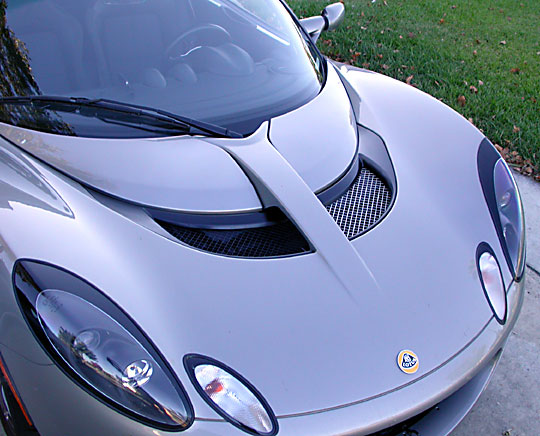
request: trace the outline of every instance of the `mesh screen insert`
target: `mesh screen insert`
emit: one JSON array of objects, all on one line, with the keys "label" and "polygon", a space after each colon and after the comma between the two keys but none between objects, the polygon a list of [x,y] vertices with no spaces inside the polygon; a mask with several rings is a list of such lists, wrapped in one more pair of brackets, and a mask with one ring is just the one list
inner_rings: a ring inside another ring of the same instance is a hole
[{"label": "mesh screen insert", "polygon": [[361,169],[355,181],[343,195],[330,204],[326,206],[328,211],[348,238],[352,239],[374,226],[382,217],[390,206],[391,200],[391,194],[385,183],[374,173],[365,167]]},{"label": "mesh screen insert", "polygon": [[[158,223],[168,232],[177,239],[192,247],[208,252],[227,256],[257,258],[284,256],[305,253],[311,251],[309,244],[293,223],[280,212],[282,219],[277,222],[260,227],[229,230],[221,229],[204,229],[188,227],[156,219]],[[352,239],[374,226],[383,216],[391,204],[391,193],[385,183],[373,172],[366,168],[362,168],[355,180],[345,193],[326,207],[330,214],[348,238]]]},{"label": "mesh screen insert", "polygon": [[234,230],[212,230],[187,228],[164,222],[158,222],[161,226],[176,238],[190,246],[212,253],[240,257],[274,257],[309,252],[310,248],[308,243],[294,225],[289,221],[278,223],[263,227]]}]

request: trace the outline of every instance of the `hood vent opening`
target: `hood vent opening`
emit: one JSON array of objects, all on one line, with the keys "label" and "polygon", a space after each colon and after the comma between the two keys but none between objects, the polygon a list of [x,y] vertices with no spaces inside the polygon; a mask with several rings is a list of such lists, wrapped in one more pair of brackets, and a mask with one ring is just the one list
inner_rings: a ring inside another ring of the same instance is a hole
[{"label": "hood vent opening", "polygon": [[308,253],[312,251],[309,243],[297,228],[278,207],[272,207],[260,212],[214,215],[200,215],[173,214],[150,210],[146,210],[159,225],[174,237],[185,244],[206,252],[227,256],[247,258],[263,258],[280,257]]},{"label": "hood vent opening", "polygon": [[372,170],[365,166],[360,169],[356,178],[347,190],[341,196],[331,203],[326,205],[328,211],[350,241],[368,231],[381,221],[392,204],[392,194],[386,183]]},{"label": "hood vent opening", "polygon": [[278,257],[306,253],[312,251],[309,244],[292,222],[285,221],[259,227],[227,230],[217,229],[199,229],[184,227],[161,221],[157,221],[164,229],[177,239],[190,246],[211,253],[235,257],[258,258]]},{"label": "hood vent opening", "polygon": [[[298,229],[279,208],[273,207],[260,212],[229,214],[189,214],[163,211],[146,208],[146,212],[167,232],[182,243],[205,252],[226,256],[245,258],[275,258],[310,253],[312,250],[309,243]],[[392,204],[393,196],[388,184],[369,167],[357,165],[352,171],[354,179],[347,183],[347,188],[340,183],[345,191],[325,206],[329,213],[347,237],[351,240],[370,230],[383,219]],[[319,200],[324,201],[320,193]]]}]

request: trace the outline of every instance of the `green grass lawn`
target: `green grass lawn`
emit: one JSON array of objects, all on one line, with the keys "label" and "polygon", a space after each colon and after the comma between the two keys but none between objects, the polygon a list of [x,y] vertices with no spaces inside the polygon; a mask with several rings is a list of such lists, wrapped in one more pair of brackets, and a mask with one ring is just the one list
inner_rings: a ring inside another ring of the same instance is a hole
[{"label": "green grass lawn", "polygon": [[[378,0],[374,3],[369,0],[345,0],[346,20],[338,30],[322,34],[317,46],[331,58],[379,72],[407,82],[445,102],[470,120],[492,140],[510,163],[522,172],[540,178],[540,0]],[[287,0],[299,17],[318,15],[331,0]]]}]

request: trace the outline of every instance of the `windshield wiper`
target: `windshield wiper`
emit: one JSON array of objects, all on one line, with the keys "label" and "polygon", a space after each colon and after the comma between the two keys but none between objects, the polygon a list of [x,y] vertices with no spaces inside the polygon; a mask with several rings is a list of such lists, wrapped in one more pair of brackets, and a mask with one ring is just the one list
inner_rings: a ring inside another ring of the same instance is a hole
[{"label": "windshield wiper", "polygon": [[[92,99],[84,97],[73,97],[38,95],[25,96],[1,97],[0,104],[38,105],[48,109],[78,113],[83,116],[89,116],[101,119],[106,118],[105,113],[112,112],[125,115],[130,125],[135,123],[160,127],[164,126],[174,127],[190,134],[197,134],[209,136],[236,138],[243,138],[242,134],[214,124],[194,119],[155,108],[102,98]],[[81,112],[77,111],[84,108],[91,109]]]}]

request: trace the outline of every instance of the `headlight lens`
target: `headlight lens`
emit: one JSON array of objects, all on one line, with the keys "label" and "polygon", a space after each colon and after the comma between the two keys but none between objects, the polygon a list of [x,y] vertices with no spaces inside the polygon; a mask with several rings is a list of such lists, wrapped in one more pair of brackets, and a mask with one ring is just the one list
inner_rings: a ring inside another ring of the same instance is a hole
[{"label": "headlight lens", "polygon": [[509,169],[505,162],[500,158],[496,164],[494,170],[494,186],[498,212],[502,230],[502,233],[513,269],[516,276],[521,276],[524,266],[524,221],[521,201],[517,187]]},{"label": "headlight lens", "polygon": [[478,269],[485,295],[494,314],[499,323],[504,324],[506,320],[507,304],[505,288],[500,268],[491,248],[488,244],[482,243],[477,250],[478,262]]},{"label": "headlight lens", "polygon": [[246,380],[237,373],[221,363],[207,357],[196,355],[188,355],[184,360],[186,368],[195,387],[207,403],[218,413],[234,425],[251,434],[262,435],[276,435],[278,428],[277,421],[272,411],[260,393]]},{"label": "headlight lens", "polygon": [[523,276],[525,267],[525,230],[523,209],[518,189],[510,170],[493,145],[486,138],[480,145],[477,158],[478,170],[483,191],[504,255],[507,264],[515,279],[520,281]]},{"label": "headlight lens", "polygon": [[17,262],[14,274],[14,280],[19,302],[27,321],[45,349],[64,371],[84,388],[100,398],[107,404],[149,425],[162,429],[177,430],[187,428],[192,420],[192,410],[183,389],[157,351],[127,316],[95,288],[73,275],[52,266],[29,261]]}]

